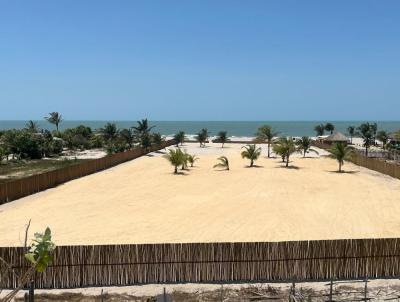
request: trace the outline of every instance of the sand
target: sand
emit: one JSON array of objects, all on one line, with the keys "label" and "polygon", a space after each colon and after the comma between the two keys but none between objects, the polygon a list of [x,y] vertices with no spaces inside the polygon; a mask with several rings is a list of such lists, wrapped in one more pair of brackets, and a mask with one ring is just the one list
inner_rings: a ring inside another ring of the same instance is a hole
[{"label": "sand", "polygon": [[[336,173],[337,163],[332,159],[315,156],[309,158],[293,157],[289,169],[284,168],[279,158],[267,159],[264,145],[263,155],[256,163],[259,167],[247,168],[248,161],[240,157],[240,145],[229,144],[222,150],[219,144],[209,144],[207,148],[199,148],[197,144],[188,144],[184,147],[201,157],[193,168],[181,175],[174,175],[172,166],[158,152],[86,177],[69,182],[52,189],[0,206],[0,246],[14,246],[22,244],[25,225],[31,218],[31,234],[48,226],[52,229],[55,242],[59,245],[80,244],[155,243],[164,242],[273,241],[355,238],[400,237],[400,180],[347,163],[344,167],[348,173]],[[228,155],[231,163],[231,171],[219,171],[212,168],[220,154]]]}]

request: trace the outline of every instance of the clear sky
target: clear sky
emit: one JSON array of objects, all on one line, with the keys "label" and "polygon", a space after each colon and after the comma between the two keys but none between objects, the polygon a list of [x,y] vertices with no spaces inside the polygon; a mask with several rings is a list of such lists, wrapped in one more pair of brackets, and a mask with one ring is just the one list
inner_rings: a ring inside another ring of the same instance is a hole
[{"label": "clear sky", "polygon": [[179,1],[126,1],[46,0],[36,1],[0,0],[0,119],[42,119],[49,111],[60,111],[66,119],[135,120],[142,117],[156,120],[400,120],[400,1],[349,1],[254,1],[183,0]]}]

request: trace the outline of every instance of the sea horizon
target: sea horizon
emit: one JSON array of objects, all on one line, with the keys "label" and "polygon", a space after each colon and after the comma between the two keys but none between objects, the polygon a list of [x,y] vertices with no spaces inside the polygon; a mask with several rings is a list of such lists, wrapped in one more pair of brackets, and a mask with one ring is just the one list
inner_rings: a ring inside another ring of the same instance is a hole
[{"label": "sea horizon", "polygon": [[[193,135],[199,132],[203,128],[207,128],[211,137],[217,134],[220,131],[227,131],[229,137],[254,137],[257,130],[261,125],[268,124],[281,135],[294,136],[315,136],[314,128],[317,124],[329,122],[335,124],[335,130],[347,135],[347,126],[357,126],[368,120],[355,120],[343,121],[325,120],[303,121],[206,121],[195,120],[191,121],[153,121],[149,120],[150,125],[155,126],[153,132],[159,132],[163,135],[173,135],[179,131],[183,131],[188,135]],[[136,125],[136,121],[122,120],[65,120],[59,126],[60,130],[71,128],[81,125],[89,126],[94,130],[103,127],[105,123],[110,122],[115,123],[119,129],[128,128]],[[21,129],[25,127],[27,120],[0,120],[0,130]],[[373,123],[376,122],[378,126],[378,130],[384,130],[389,132],[393,132],[400,129],[400,121],[369,121]],[[44,120],[33,120],[43,129],[54,130],[55,126]]]}]

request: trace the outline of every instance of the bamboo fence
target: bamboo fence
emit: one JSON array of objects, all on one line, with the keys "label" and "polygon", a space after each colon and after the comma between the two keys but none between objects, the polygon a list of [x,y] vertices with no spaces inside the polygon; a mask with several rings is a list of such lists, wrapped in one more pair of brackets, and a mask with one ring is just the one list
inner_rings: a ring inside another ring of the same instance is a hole
[{"label": "bamboo fence", "polygon": [[[357,165],[388,175],[392,177],[400,179],[400,164],[393,162],[389,162],[383,159],[375,158],[371,157],[367,157],[364,155],[356,152],[349,161]],[[329,150],[331,146],[320,142],[313,142],[313,145],[317,147],[322,149]]]},{"label": "bamboo fence", "polygon": [[[121,286],[151,283],[219,282],[283,281],[294,280],[298,281],[313,280],[375,278],[392,278],[400,276],[400,238],[391,239],[358,239],[274,242],[200,243],[168,244],[69,246],[61,246],[56,248],[53,262],[44,273],[36,275],[35,288],[71,288],[91,286]],[[20,273],[26,268],[26,261],[23,257],[24,249],[19,247],[2,247],[0,251],[0,255]],[[0,288],[12,288],[16,286],[16,279],[11,273],[6,276],[0,276]]]},{"label": "bamboo fence", "polygon": [[38,192],[51,188],[68,181],[101,171],[119,164],[142,156],[148,153],[148,151],[152,152],[165,148],[174,144],[174,140],[170,140],[159,146],[154,145],[147,151],[142,148],[137,148],[114,154],[108,155],[102,158],[90,160],[84,162],[59,169],[35,175],[1,184],[0,185],[0,205]]}]

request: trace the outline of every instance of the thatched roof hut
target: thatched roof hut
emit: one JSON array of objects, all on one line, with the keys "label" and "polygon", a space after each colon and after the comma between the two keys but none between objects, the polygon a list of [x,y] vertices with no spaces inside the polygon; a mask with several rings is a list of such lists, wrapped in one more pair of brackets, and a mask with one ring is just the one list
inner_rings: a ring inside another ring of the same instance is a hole
[{"label": "thatched roof hut", "polygon": [[346,136],[339,132],[336,132],[323,139],[323,142],[326,143],[330,144],[335,143],[343,143],[347,144],[349,140]]}]

